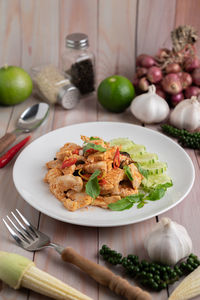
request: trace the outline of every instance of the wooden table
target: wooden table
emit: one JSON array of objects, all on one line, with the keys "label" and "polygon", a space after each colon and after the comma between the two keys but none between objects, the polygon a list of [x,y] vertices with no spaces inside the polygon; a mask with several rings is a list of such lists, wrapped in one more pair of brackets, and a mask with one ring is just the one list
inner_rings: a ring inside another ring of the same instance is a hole
[{"label": "wooden table", "polygon": [[[198,0],[173,0],[169,1],[151,0],[122,0],[97,1],[93,0],[59,0],[28,0],[0,0],[0,63],[19,65],[29,71],[31,66],[50,62],[59,65],[60,61],[60,55],[64,48],[64,40],[66,33],[80,31],[86,32],[89,36],[91,46],[96,56],[98,82],[107,76],[114,74],[120,74],[132,79],[135,67],[135,56],[141,53],[155,54],[159,47],[168,46],[170,33],[173,27],[184,23],[192,25],[199,29],[199,14],[200,6]],[[199,151],[186,150],[193,161],[196,173],[196,179],[192,190],[185,200],[177,206],[161,216],[155,217],[147,221],[132,225],[113,228],[95,228],[83,227],[60,222],[41,214],[25,202],[16,191],[13,183],[12,172],[14,160],[4,168],[0,170],[0,250],[18,253],[34,260],[39,267],[64,281],[83,292],[95,300],[103,300],[120,299],[107,289],[97,285],[94,281],[76,268],[61,261],[57,253],[50,249],[35,253],[26,252],[17,246],[9,236],[7,231],[1,220],[15,208],[19,208],[35,226],[51,236],[53,241],[60,244],[72,247],[89,259],[103,265],[104,263],[97,255],[102,244],[106,244],[124,254],[139,253],[141,258],[145,258],[146,254],[143,247],[144,237],[162,216],[167,216],[186,227],[193,241],[194,253],[200,256],[200,241],[199,237],[200,219],[200,207],[199,203],[200,187],[199,183],[200,173],[200,160]],[[110,114],[98,106],[95,94],[81,101],[75,109],[67,111],[58,106],[52,107],[47,122],[32,134],[32,141],[42,135],[52,130],[68,125],[82,122],[99,121],[118,121],[141,125],[132,116],[129,110],[122,114]],[[27,101],[14,107],[0,107],[0,136],[14,129],[18,117],[25,108],[38,101],[31,98]],[[16,291],[10,289],[5,284],[0,284],[0,300],[35,300],[47,298],[26,290]],[[153,293],[153,299],[166,300],[170,291],[165,290],[157,294]],[[157,130],[156,126],[150,127]]]},{"label": "wooden table", "polygon": [[[141,258],[147,257],[143,245],[144,237],[157,221],[156,216],[147,221],[132,225],[112,228],[95,228],[83,227],[60,222],[55,220],[40,213],[34,209],[23,200],[16,191],[12,178],[13,160],[10,164],[0,170],[0,180],[1,184],[0,195],[0,219],[11,212],[10,211],[16,208],[20,209],[35,226],[51,236],[53,241],[62,245],[71,246],[84,256],[100,264],[105,264],[98,256],[98,251],[102,244],[106,244],[125,255],[131,253],[139,253]],[[68,264],[63,263],[55,251],[50,249],[46,249],[40,252],[34,253],[27,252],[18,247],[9,236],[7,230],[0,220],[1,240],[0,249],[21,254],[34,260],[37,265],[42,269],[52,274],[95,299],[120,299],[113,294],[107,289],[97,285],[94,281],[76,268]],[[107,112],[97,105],[96,100],[96,95],[94,95],[82,100],[75,109],[68,111],[64,110],[58,106],[52,107],[48,118],[46,122],[32,134],[32,141],[36,138],[52,130],[66,125],[88,121],[122,121],[139,125],[128,110],[124,113],[120,114],[113,114]],[[194,164],[196,172],[196,179],[192,190],[187,198],[177,206],[161,216],[157,216],[158,220],[164,216],[169,217],[186,227],[193,241],[194,248],[194,252],[199,255],[200,253],[200,245],[198,237],[200,222],[199,218],[200,210],[198,195],[200,194],[200,187],[198,181],[200,174],[199,164],[200,160],[199,153],[191,150],[187,151]],[[1,134],[14,128],[17,118],[24,109],[37,101],[32,98],[12,109],[4,107],[0,108]],[[46,299],[30,291],[30,295],[26,290],[18,291],[12,290],[5,285],[1,285],[0,300],[21,299],[33,299]],[[165,290],[157,294],[153,293],[153,299],[167,299],[168,291]],[[157,130],[156,126],[150,127]],[[115,273],[117,268],[112,268]]]}]

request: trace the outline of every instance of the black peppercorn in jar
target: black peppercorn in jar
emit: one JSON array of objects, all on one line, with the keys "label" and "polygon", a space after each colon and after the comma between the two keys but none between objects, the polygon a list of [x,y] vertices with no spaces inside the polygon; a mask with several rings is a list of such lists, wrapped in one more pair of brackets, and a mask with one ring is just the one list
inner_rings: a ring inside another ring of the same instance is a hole
[{"label": "black peppercorn in jar", "polygon": [[64,53],[62,57],[62,68],[65,75],[71,77],[71,81],[79,90],[82,95],[85,95],[94,91],[95,89],[95,66],[94,57],[93,53],[89,50],[89,46],[88,35],[81,33],[74,33],[66,36],[66,48]]}]

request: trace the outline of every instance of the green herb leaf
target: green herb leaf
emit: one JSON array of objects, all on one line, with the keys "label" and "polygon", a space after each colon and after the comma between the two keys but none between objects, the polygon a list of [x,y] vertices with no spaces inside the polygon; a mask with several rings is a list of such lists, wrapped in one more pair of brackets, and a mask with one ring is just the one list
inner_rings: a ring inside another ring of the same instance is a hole
[{"label": "green herb leaf", "polygon": [[96,197],[98,197],[100,193],[100,188],[97,177],[101,172],[100,170],[96,170],[90,177],[90,178],[87,183],[86,186],[86,193],[93,198],[96,199]]},{"label": "green herb leaf", "polygon": [[91,136],[89,140],[100,140],[100,138],[96,138],[92,136]]},{"label": "green herb leaf", "polygon": [[160,184],[155,187],[157,188],[165,188],[166,189],[172,186],[173,186],[173,182],[171,181],[172,182],[168,182],[164,184]]},{"label": "green herb leaf", "polygon": [[153,190],[149,193],[149,195],[144,199],[146,200],[155,201],[160,199],[165,195],[166,189],[164,188],[157,188]]},{"label": "green herb leaf", "polygon": [[125,198],[122,198],[122,199],[114,203],[110,203],[108,206],[111,210],[116,211],[122,211],[126,209],[130,209],[133,205],[134,204],[130,202],[129,199]]},{"label": "green herb leaf", "polygon": [[111,210],[118,211],[123,211],[123,210],[131,208],[134,204],[135,203],[140,202],[142,198],[143,200],[144,194],[133,194],[135,195],[130,195],[121,199],[114,203],[110,203],[108,206]]},{"label": "green herb leaf", "polygon": [[102,145],[97,145],[92,143],[88,143],[88,145],[87,143],[85,147],[84,145],[83,152],[84,154],[87,150],[92,149],[96,150],[100,152],[105,152],[106,150],[107,149],[101,146]]},{"label": "green herb leaf", "polygon": [[145,202],[142,201],[140,202],[139,203],[137,206],[138,209],[142,208],[144,206]]},{"label": "green herb leaf", "polygon": [[125,165],[124,166],[123,168],[125,173],[130,181],[133,181],[133,179],[131,171],[129,166]]},{"label": "green herb leaf", "polygon": [[136,163],[136,165],[138,169],[139,172],[146,178],[148,178],[148,171],[144,169],[139,165],[141,164]]}]

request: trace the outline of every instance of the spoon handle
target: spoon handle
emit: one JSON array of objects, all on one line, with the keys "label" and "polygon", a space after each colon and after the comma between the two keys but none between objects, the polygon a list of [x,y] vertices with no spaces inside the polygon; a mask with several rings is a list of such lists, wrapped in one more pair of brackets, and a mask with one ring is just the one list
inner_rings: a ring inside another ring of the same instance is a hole
[{"label": "spoon handle", "polygon": [[0,139],[0,153],[4,151],[4,150],[16,140],[16,135],[13,133],[7,133],[2,137]]}]

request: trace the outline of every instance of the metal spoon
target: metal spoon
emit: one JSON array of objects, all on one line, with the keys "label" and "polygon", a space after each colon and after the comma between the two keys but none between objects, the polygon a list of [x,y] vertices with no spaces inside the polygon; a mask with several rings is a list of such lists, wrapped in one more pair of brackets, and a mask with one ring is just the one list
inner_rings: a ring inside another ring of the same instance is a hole
[{"label": "metal spoon", "polygon": [[48,114],[49,110],[49,105],[46,103],[41,103],[43,102],[36,104],[28,108],[22,113],[17,122],[16,129],[10,133],[6,133],[1,139],[0,137],[0,153],[4,151],[7,147],[15,141],[18,135],[22,133],[27,133],[32,131],[39,127],[43,121],[44,121]]}]

